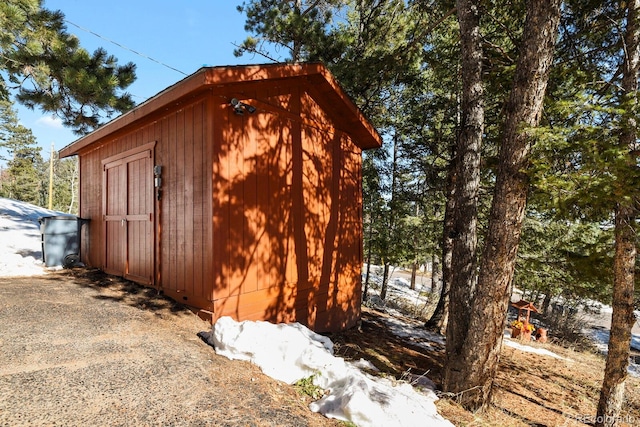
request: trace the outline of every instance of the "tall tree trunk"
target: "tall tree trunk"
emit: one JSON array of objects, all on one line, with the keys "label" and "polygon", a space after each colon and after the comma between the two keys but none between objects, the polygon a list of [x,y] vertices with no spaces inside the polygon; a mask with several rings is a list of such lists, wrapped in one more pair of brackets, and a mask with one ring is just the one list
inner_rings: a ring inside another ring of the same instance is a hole
[{"label": "tall tree trunk", "polygon": [[[449,303],[450,299],[449,295],[450,289],[449,282],[445,281],[443,273],[443,278],[438,303],[435,310],[429,319],[425,324],[425,328],[438,331],[441,334],[446,334],[447,324],[448,326],[449,310]],[[434,286],[432,282],[432,287]]]},{"label": "tall tree trunk", "polygon": [[371,217],[369,220],[368,236],[367,249],[367,255],[366,264],[367,264],[365,276],[364,288],[362,298],[363,301],[366,301],[368,297],[368,293],[370,277],[372,250],[373,223],[373,219]]},{"label": "tall tree trunk", "polygon": [[596,426],[615,426],[622,407],[630,355],[631,332],[635,319],[633,312],[633,302],[636,249],[635,242],[636,236],[634,210],[620,205],[616,208],[615,233],[614,280],[613,299],[613,310],[605,372],[597,411]]},{"label": "tall tree trunk", "polygon": [[79,159],[76,157],[68,161],[73,161],[73,170],[68,178],[69,182],[70,192],[71,199],[69,203],[68,211],[67,213],[71,214],[75,212],[79,213],[79,209],[74,211],[74,206],[76,202],[76,193],[79,171]]},{"label": "tall tree trunk", "polygon": [[416,279],[418,267],[419,267],[417,257],[415,258],[412,264],[411,276],[410,281],[410,289],[415,291],[416,287]]},{"label": "tall tree trunk", "polygon": [[[614,269],[613,310],[605,373],[597,411],[596,426],[613,426],[617,424],[624,398],[624,393],[630,354],[631,330],[635,321],[634,312],[634,293],[636,250],[636,222],[637,212],[633,199],[622,198],[618,203],[615,210],[615,244]],[[619,139],[621,148],[625,150],[635,150],[637,134],[633,108],[637,104],[638,76],[640,61],[640,0],[629,0],[627,4],[627,20],[625,38],[625,56],[622,85],[625,96],[626,111]],[[629,153],[627,161],[630,171],[636,167],[636,158]],[[624,194],[626,185],[622,187],[616,194]]]},{"label": "tall tree trunk", "polygon": [[448,354],[445,378],[447,391],[460,393],[460,401],[465,408],[472,410],[484,409],[490,403],[492,386],[497,371],[518,247],[529,185],[526,173],[531,144],[529,129],[537,126],[540,120],[545,93],[555,45],[560,14],[560,0],[528,1],[524,30],[514,80],[506,111],[505,126],[500,153],[496,182],[489,220],[489,226],[468,326],[463,342],[454,347],[460,352]]},{"label": "tall tree trunk", "polygon": [[465,374],[459,366],[459,356],[463,348],[469,328],[469,316],[476,278],[477,253],[477,202],[480,178],[480,161],[482,137],[484,126],[484,115],[482,73],[482,60],[483,55],[480,30],[480,8],[478,0],[456,0],[460,36],[462,93],[461,98],[461,119],[457,137],[455,163],[455,186],[454,195],[455,201],[454,224],[450,235],[453,243],[449,298],[448,318],[446,333],[445,371],[443,385],[446,392],[459,392],[458,385],[463,384]]},{"label": "tall tree trunk", "polygon": [[388,262],[384,262],[384,266],[382,283],[380,295],[381,300],[385,300],[387,295],[388,287],[389,272],[389,268],[390,266]]},{"label": "tall tree trunk", "polygon": [[442,268],[439,257],[437,254],[433,254],[432,257],[431,281],[430,285],[432,292],[439,288],[441,282]]},{"label": "tall tree trunk", "polygon": [[452,162],[447,173],[446,188],[446,201],[444,217],[444,222],[442,238],[442,285],[440,291],[440,296],[435,310],[425,325],[426,328],[438,330],[442,334],[446,334],[448,322],[449,308],[449,296],[452,272],[452,261],[453,239],[455,203],[455,163]]},{"label": "tall tree trunk", "polygon": [[396,221],[397,208],[397,184],[398,162],[398,135],[396,131],[393,140],[393,155],[391,177],[391,191],[389,203],[388,220],[387,241],[385,246],[383,259],[384,269],[384,274],[380,297],[383,301],[387,296],[389,268],[390,266],[388,258],[393,252],[391,240],[394,238],[394,233]]}]

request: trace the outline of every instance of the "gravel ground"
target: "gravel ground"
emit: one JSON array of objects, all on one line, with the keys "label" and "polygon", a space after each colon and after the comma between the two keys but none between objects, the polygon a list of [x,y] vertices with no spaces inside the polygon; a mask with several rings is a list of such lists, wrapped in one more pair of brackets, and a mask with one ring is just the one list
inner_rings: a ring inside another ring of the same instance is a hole
[{"label": "gravel ground", "polygon": [[199,339],[196,334],[211,327],[189,311],[148,289],[96,272],[73,272],[51,273],[42,277],[0,278],[0,422],[2,426],[81,426],[97,425],[120,426],[172,425],[179,426],[321,426],[338,424],[306,409],[308,404],[292,387],[277,382],[261,374],[257,368],[245,362],[230,361],[215,354],[214,350]]}]

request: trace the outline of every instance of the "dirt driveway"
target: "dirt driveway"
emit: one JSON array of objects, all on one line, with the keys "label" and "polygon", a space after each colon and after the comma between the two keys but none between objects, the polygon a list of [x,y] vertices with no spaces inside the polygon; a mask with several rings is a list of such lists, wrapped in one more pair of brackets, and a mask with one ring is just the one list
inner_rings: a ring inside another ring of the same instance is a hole
[{"label": "dirt driveway", "polygon": [[293,388],[265,377],[253,366],[244,362],[233,362],[219,356],[195,335],[200,331],[209,329],[209,325],[178,305],[156,295],[155,291],[95,272],[55,273],[40,277],[18,278],[0,278],[0,426],[30,425],[106,425],[138,426],[151,425],[202,426],[206,425],[225,426],[322,426],[336,423],[310,411]]}]

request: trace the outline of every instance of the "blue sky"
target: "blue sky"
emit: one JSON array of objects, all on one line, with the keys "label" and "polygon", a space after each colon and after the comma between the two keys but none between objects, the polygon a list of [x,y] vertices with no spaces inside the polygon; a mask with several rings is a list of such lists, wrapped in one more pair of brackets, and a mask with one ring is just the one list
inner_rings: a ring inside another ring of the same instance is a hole
[{"label": "blue sky", "polygon": [[[236,7],[243,0],[189,0],[185,1],[167,0],[114,0],[100,2],[84,0],[44,0],[44,8],[62,11],[68,21],[188,74],[193,73],[204,65],[230,65],[268,62],[264,58],[248,56],[237,58],[233,55],[234,43],[240,44],[247,35],[244,29],[244,15],[237,11]],[[186,76],[67,23],[68,32],[76,35],[84,48],[91,52],[102,46],[122,63],[133,62],[137,65],[137,79],[128,89],[137,105]],[[48,158],[52,142],[58,151],[78,138],[71,131],[63,127],[59,121],[37,110],[31,111],[17,105],[21,123],[32,130],[43,150],[43,157]]]}]

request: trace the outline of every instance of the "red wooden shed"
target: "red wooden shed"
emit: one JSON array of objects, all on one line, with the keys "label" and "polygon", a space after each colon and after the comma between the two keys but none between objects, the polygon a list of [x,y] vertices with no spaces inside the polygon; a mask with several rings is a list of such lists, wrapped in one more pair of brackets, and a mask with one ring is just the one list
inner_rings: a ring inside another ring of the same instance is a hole
[{"label": "red wooden shed", "polygon": [[381,138],[322,64],[270,65],[203,68],[135,108],[61,150],[61,157],[80,156],[80,216],[91,220],[81,236],[82,260],[88,265],[158,289],[174,299],[197,308],[213,320],[228,314],[238,320],[298,321],[318,331],[340,330],[354,325],[360,316],[362,248],[361,150],[381,146]]}]

